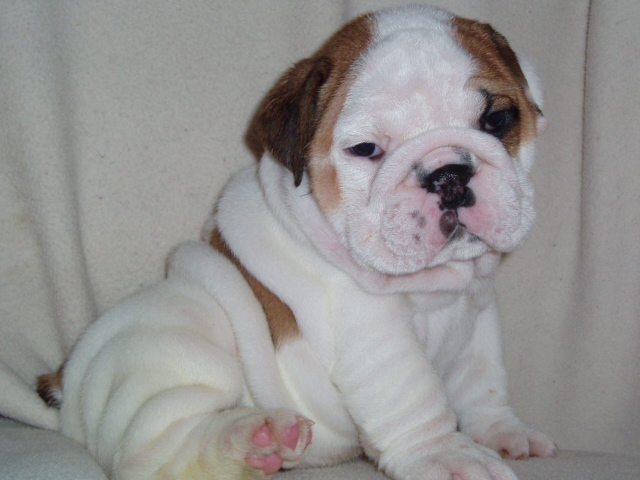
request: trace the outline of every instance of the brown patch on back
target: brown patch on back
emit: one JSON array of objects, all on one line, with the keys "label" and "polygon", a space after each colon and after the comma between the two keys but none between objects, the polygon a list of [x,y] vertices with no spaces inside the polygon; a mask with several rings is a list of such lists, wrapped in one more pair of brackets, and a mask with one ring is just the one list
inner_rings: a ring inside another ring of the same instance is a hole
[{"label": "brown patch on back", "polygon": [[37,391],[40,397],[51,407],[60,408],[62,398],[63,384],[64,362],[60,367],[57,372],[49,374],[44,374],[38,377],[37,382]]},{"label": "brown patch on back", "polygon": [[486,90],[490,94],[501,104],[496,107],[517,106],[519,111],[519,120],[501,140],[510,154],[514,156],[523,142],[532,141],[537,134],[537,118],[541,113],[539,107],[533,103],[527,95],[528,85],[526,79],[515,54],[510,47],[506,39],[489,25],[477,21],[459,17],[455,17],[453,21],[454,37],[458,44],[477,59],[477,73],[470,80],[470,84],[473,88]]},{"label": "brown patch on back", "polygon": [[249,285],[264,310],[273,342],[276,347],[287,341],[300,335],[299,329],[294,315],[290,308],[278,297],[252,275],[240,262],[231,250],[217,228],[211,232],[210,241],[211,246],[227,257],[239,270]]}]

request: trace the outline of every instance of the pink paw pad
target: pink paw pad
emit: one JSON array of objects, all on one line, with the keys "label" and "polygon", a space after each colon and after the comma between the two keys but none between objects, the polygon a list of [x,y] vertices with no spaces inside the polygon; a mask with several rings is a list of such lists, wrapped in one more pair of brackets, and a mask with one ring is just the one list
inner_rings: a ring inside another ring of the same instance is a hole
[{"label": "pink paw pad", "polygon": [[236,458],[241,459],[250,467],[261,471],[266,475],[271,475],[283,467],[291,467],[298,462],[311,441],[311,427],[314,423],[303,417],[284,411],[267,411],[267,415],[257,414],[242,418],[234,425],[233,432],[229,438],[233,444]]},{"label": "pink paw pad", "polygon": [[245,462],[251,467],[257,470],[261,470],[267,475],[271,475],[279,471],[282,466],[283,462],[282,458],[278,455],[275,452],[264,457],[258,457],[254,455],[249,455],[245,458]]},{"label": "pink paw pad", "polygon": [[298,423],[286,428],[283,432],[281,438],[281,442],[283,445],[291,450],[295,450],[298,444],[300,436],[300,427],[299,423]]},{"label": "pink paw pad", "polygon": [[269,426],[265,422],[265,424],[258,428],[254,433],[252,437],[252,443],[256,446],[261,448],[265,448],[270,446],[273,442],[273,440]]}]

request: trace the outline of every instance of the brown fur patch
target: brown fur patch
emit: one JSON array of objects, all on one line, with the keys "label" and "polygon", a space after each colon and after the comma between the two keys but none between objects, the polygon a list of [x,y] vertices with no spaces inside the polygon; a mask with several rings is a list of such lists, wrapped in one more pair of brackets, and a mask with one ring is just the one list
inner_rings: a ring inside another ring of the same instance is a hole
[{"label": "brown fur patch", "polygon": [[296,186],[300,184],[308,161],[307,148],[312,139],[322,109],[318,102],[318,92],[331,72],[332,64],[327,57],[314,57],[298,62],[284,74],[268,94],[262,103],[252,122],[250,129],[254,138],[281,163],[292,171]]},{"label": "brown fur patch", "polygon": [[[299,185],[305,170],[309,169],[312,192],[316,195],[323,210],[329,209],[340,203],[337,177],[334,173],[327,175],[328,170],[323,164],[333,142],[333,129],[344,104],[350,83],[349,73],[357,59],[370,45],[372,33],[371,15],[363,15],[349,22],[328,40],[313,56],[297,63],[281,77],[262,102],[251,123],[247,139],[255,151],[266,150],[293,172],[296,185]],[[261,143],[262,149],[256,148],[254,143]],[[327,185],[325,181],[333,182]]]},{"label": "brown fur patch", "polygon": [[527,95],[528,84],[519,64],[516,56],[510,47],[506,39],[489,25],[472,20],[459,17],[455,17],[453,21],[455,39],[460,46],[476,58],[478,71],[470,80],[470,87],[480,90],[485,90],[500,103],[497,107],[517,106],[519,111],[519,119],[501,140],[510,154],[515,155],[522,143],[533,140],[537,134],[537,118],[541,113],[539,107],[532,102]]},{"label": "brown fur patch", "polygon": [[353,77],[353,69],[359,57],[371,46],[373,33],[372,14],[367,14],[354,19],[333,35],[318,51],[314,57],[325,57],[329,58],[333,66],[331,74],[321,89],[319,99],[322,106],[322,116],[318,124],[318,130],[314,136],[312,148],[315,154],[323,156],[328,154],[333,142],[333,133],[336,121],[344,105]]},{"label": "brown fur patch", "polygon": [[60,408],[62,398],[64,365],[63,363],[56,373],[44,374],[38,377],[37,382],[37,391],[40,397],[51,407]]},{"label": "brown fur patch", "polygon": [[211,233],[210,240],[210,244],[217,250],[228,258],[239,270],[249,285],[262,307],[266,316],[273,343],[276,347],[287,341],[300,335],[300,332],[294,315],[290,308],[278,297],[252,275],[240,262],[231,250],[217,228]]},{"label": "brown fur patch", "polygon": [[311,161],[309,162],[308,169],[310,185],[311,190],[321,210],[325,215],[338,208],[342,200],[341,190],[337,173],[335,166],[330,161],[329,155],[333,142],[333,132],[337,121],[345,102],[351,82],[345,81],[336,87],[336,91],[331,95],[327,106],[319,124],[316,134],[309,147]]},{"label": "brown fur patch", "polygon": [[328,162],[312,162],[309,167],[309,172],[311,184],[311,189],[317,204],[325,216],[340,206],[342,196],[339,183],[337,170],[334,165]]},{"label": "brown fur patch", "polygon": [[333,134],[337,120],[343,108],[352,83],[353,71],[358,59],[371,45],[373,33],[372,19],[371,15],[365,15],[357,18],[347,24],[339,31],[318,51],[317,55],[330,57],[334,66],[332,74],[322,87],[321,98],[323,109],[322,115],[317,126],[317,130],[309,147],[309,157],[311,161],[308,167],[311,189],[321,210],[326,214],[338,207],[341,202],[341,193],[337,173],[334,166],[328,162],[328,156],[333,143]]}]

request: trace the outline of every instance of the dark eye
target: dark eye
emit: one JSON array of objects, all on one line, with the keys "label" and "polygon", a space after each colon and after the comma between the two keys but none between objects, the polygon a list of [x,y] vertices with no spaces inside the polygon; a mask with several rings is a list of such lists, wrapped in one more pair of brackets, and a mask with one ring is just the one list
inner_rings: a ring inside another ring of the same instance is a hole
[{"label": "dark eye", "polygon": [[516,107],[486,113],[482,118],[480,124],[481,129],[490,134],[498,138],[502,138],[514,123],[518,120],[519,112]]},{"label": "dark eye", "polygon": [[363,157],[367,157],[374,160],[380,158],[384,153],[380,147],[373,143],[365,142],[353,146],[347,149],[348,152],[356,156]]}]

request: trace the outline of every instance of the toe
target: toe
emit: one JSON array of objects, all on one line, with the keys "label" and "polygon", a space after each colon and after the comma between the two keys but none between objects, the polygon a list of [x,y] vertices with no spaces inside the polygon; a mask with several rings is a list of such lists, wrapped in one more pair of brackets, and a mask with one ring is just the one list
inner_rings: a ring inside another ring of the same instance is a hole
[{"label": "toe", "polygon": [[282,434],[281,441],[283,445],[291,450],[295,450],[298,444],[300,436],[300,426],[298,422],[284,429]]},{"label": "toe", "polygon": [[266,423],[256,429],[252,436],[252,443],[256,446],[260,448],[266,448],[273,444],[273,439],[269,425]]},{"label": "toe", "polygon": [[251,467],[257,470],[261,470],[263,472],[267,475],[271,475],[277,472],[282,467],[283,461],[281,457],[274,453],[263,457],[259,457],[254,455],[249,455],[245,458],[245,462]]}]

